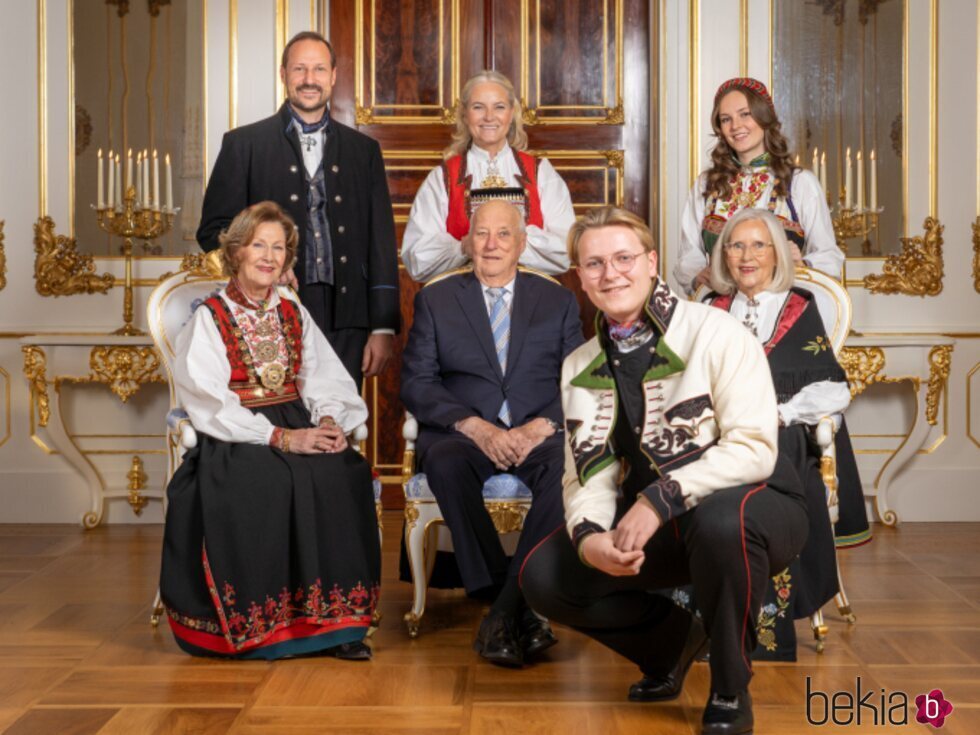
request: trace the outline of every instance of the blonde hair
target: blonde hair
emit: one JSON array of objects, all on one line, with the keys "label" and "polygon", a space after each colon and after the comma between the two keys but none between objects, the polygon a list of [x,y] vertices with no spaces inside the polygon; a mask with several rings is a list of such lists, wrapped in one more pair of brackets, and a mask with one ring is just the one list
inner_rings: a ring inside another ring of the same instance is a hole
[{"label": "blonde hair", "polygon": [[527,136],[523,128],[522,108],[514,87],[508,77],[496,70],[484,70],[470,78],[463,87],[455,108],[456,129],[452,136],[452,142],[443,152],[444,159],[448,159],[456,155],[465,153],[472,143],[472,137],[464,119],[464,114],[469,104],[473,88],[478,84],[488,82],[497,84],[505,90],[514,114],[507,135],[507,142],[513,149],[522,151],[527,148]]},{"label": "blonde hair", "polygon": [[795,266],[789,244],[782,226],[775,216],[768,210],[748,208],[739,211],[728,220],[712,250],[710,268],[710,283],[713,290],[720,294],[731,294],[738,290],[737,285],[728,267],[724,251],[727,244],[731,241],[732,233],[737,226],[745,222],[762,222],[768,230],[775,253],[775,266],[772,280],[767,290],[775,292],[787,291],[793,284],[795,276]]},{"label": "blonde hair", "polygon": [[237,215],[225,230],[218,235],[220,245],[221,261],[225,275],[236,276],[239,268],[239,250],[251,244],[259,225],[266,223],[279,223],[284,230],[286,242],[286,257],[283,267],[284,272],[289,270],[295,263],[299,236],[294,220],[274,201],[264,201],[249,206]]},{"label": "blonde hair", "polygon": [[567,236],[567,250],[571,263],[578,264],[579,244],[581,238],[587,230],[597,229],[616,226],[625,227],[632,230],[647,253],[655,251],[655,245],[652,233],[646,223],[637,215],[627,210],[610,205],[589,209],[571,226]]}]

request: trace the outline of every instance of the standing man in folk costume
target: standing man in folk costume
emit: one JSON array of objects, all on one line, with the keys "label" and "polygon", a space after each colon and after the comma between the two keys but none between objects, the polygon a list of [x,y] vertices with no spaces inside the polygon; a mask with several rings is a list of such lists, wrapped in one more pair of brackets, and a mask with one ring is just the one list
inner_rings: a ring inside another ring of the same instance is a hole
[{"label": "standing man in folk costume", "polygon": [[275,115],[226,133],[206,191],[197,238],[205,252],[218,248],[218,236],[240,210],[257,201],[274,200],[295,220],[301,237],[297,264],[283,278],[298,290],[301,300],[359,386],[363,377],[380,374],[392,355],[394,336],[400,325],[399,290],[393,216],[379,143],[331,118],[328,106],[336,79],[336,60],[330,43],[318,33],[306,31],[293,36],[283,51],[280,73],[288,97]]}]

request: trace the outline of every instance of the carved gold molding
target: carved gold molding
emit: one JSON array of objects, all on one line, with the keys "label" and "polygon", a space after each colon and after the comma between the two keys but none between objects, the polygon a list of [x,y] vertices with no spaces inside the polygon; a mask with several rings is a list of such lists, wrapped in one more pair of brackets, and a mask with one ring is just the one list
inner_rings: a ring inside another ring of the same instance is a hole
[{"label": "carved gold molding", "polygon": [[37,409],[39,426],[47,426],[50,416],[50,403],[47,389],[46,368],[46,356],[42,348],[34,346],[23,346],[22,350],[24,354],[24,373],[30,383],[30,396]]},{"label": "carved gold molding", "polygon": [[844,347],[838,357],[839,362],[847,375],[852,398],[860,394],[872,384],[881,380],[879,375],[885,364],[884,350],[877,347],[862,348],[852,347]]},{"label": "carved gold molding", "polygon": [[936,425],[937,421],[940,395],[947,386],[951,363],[952,345],[937,345],[930,350],[929,356],[930,372],[927,386],[926,403],[926,417],[929,425]]},{"label": "carved gold molding", "polygon": [[145,489],[146,485],[147,476],[145,472],[143,463],[139,456],[134,455],[132,461],[130,469],[127,474],[128,484],[128,494],[127,501],[131,506],[135,515],[139,516],[143,508],[148,504],[148,499],[140,492]]},{"label": "carved gold molding", "polygon": [[160,361],[153,347],[123,346],[95,346],[90,353],[90,368],[92,372],[88,377],[80,380],[71,379],[75,382],[96,382],[106,384],[124,403],[145,384],[166,382],[159,372]]},{"label": "carved gold molding", "polygon": [[902,245],[902,252],[887,257],[881,274],[870,274],[864,277],[862,285],[873,293],[890,294],[901,294],[921,296],[935,296],[942,292],[943,286],[944,266],[942,250],[943,240],[942,235],[944,228],[936,218],[930,216],[924,220],[924,235],[910,238],[900,238]]},{"label": "carved gold molding", "polygon": [[[972,224],[973,236],[972,240],[973,244],[973,269],[972,267],[974,287],[975,291],[980,292],[980,216],[977,216],[976,221]],[[2,256],[2,248],[0,248],[0,256]]]},{"label": "carved gold molding", "polygon": [[107,273],[97,275],[92,255],[79,253],[75,239],[54,234],[55,223],[51,217],[43,216],[34,224],[35,270],[35,286],[38,293],[43,296],[62,296],[83,293],[106,293],[115,284],[115,277]]},{"label": "carved gold molding", "polygon": [[405,531],[406,537],[413,530],[417,523],[419,518],[419,511],[416,503],[410,501],[405,504],[405,514],[406,524]]},{"label": "carved gold molding", "polygon": [[5,221],[0,219],[0,291],[6,286],[6,260],[4,248],[4,227]]},{"label": "carved gold molding", "polygon": [[517,501],[497,502],[491,501],[486,503],[487,509],[498,533],[503,534],[521,530],[529,507],[528,502]]}]

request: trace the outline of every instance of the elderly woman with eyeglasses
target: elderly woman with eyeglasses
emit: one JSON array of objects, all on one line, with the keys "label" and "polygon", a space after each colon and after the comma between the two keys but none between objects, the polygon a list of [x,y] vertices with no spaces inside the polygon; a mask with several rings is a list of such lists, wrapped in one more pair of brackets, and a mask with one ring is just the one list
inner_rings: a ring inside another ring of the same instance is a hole
[{"label": "elderly woman with eyeglasses", "polygon": [[[762,343],[771,371],[778,404],[780,453],[791,460],[806,488],[809,514],[809,537],[801,553],[785,574],[777,575],[767,597],[760,620],[760,645],[755,657],[780,660],[796,660],[796,642],[793,620],[810,616],[838,593],[834,536],[827,510],[826,490],[819,471],[819,452],[808,431],[823,417],[842,414],[849,404],[851,397],[845,373],[836,360],[814,300],[808,291],[793,287],[795,268],[792,251],[779,221],[771,212],[759,209],[744,209],[735,214],[723,228],[711,260],[711,283],[713,290],[705,299],[714,306],[729,312]],[[859,481],[841,483],[840,494],[856,496],[859,516],[854,522],[867,524]],[[854,461],[848,442],[838,454],[842,464]],[[856,477],[856,467],[845,478]]]},{"label": "elderly woman with eyeglasses", "polygon": [[[628,699],[647,702],[673,700],[680,695],[685,675],[710,636],[710,694],[702,718],[702,734],[745,733],[753,726],[750,655],[756,644],[755,620],[769,579],[798,554],[806,535],[806,503],[793,467],[778,458],[776,399],[762,347],[735,320],[718,310],[677,297],[659,277],[652,233],[638,216],[613,206],[590,211],[569,230],[569,252],[586,294],[598,309],[596,336],[566,357],[562,371],[562,403],[567,434],[564,494],[566,533],[555,532],[528,555],[521,576],[527,602],[539,613],[583,631],[637,664],[643,677],[629,688]],[[654,590],[690,583],[705,624]]]},{"label": "elderly woman with eyeglasses", "polygon": [[296,258],[298,234],[294,221],[275,202],[265,201],[241,211],[219,237],[228,284],[201,303],[175,340],[174,388],[198,433],[198,445],[188,451],[169,484],[160,592],[177,645],[192,655],[271,659],[318,652],[348,660],[369,660],[372,650],[363,642],[379,599],[380,553],[370,465],[348,444],[347,436],[369,415],[356,385],[308,312],[293,295],[282,297],[275,285]]}]

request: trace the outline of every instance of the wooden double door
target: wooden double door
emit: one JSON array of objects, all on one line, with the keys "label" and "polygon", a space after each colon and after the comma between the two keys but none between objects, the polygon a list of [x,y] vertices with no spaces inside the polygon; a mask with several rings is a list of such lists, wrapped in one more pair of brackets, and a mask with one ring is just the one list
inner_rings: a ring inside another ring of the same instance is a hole
[{"label": "wooden double door", "polygon": [[[523,119],[532,152],[547,157],[567,183],[577,212],[603,203],[617,203],[647,218],[655,209],[650,184],[655,162],[656,78],[651,59],[656,59],[656,16],[647,0],[352,0],[330,3],[329,32],[338,60],[338,75],[332,98],[332,115],[378,140],[383,149],[399,244],[415,193],[430,170],[438,164],[455,128],[455,105],[466,79],[486,68],[501,71],[511,79],[524,106]],[[385,484],[385,507],[400,507],[403,407],[398,399],[401,353],[411,324],[414,297],[420,286],[401,270],[402,327],[394,362],[383,376],[368,381],[365,392],[371,414],[369,454]],[[592,308],[582,296],[575,273],[567,273],[560,280],[578,294],[587,333],[592,333]]]}]

